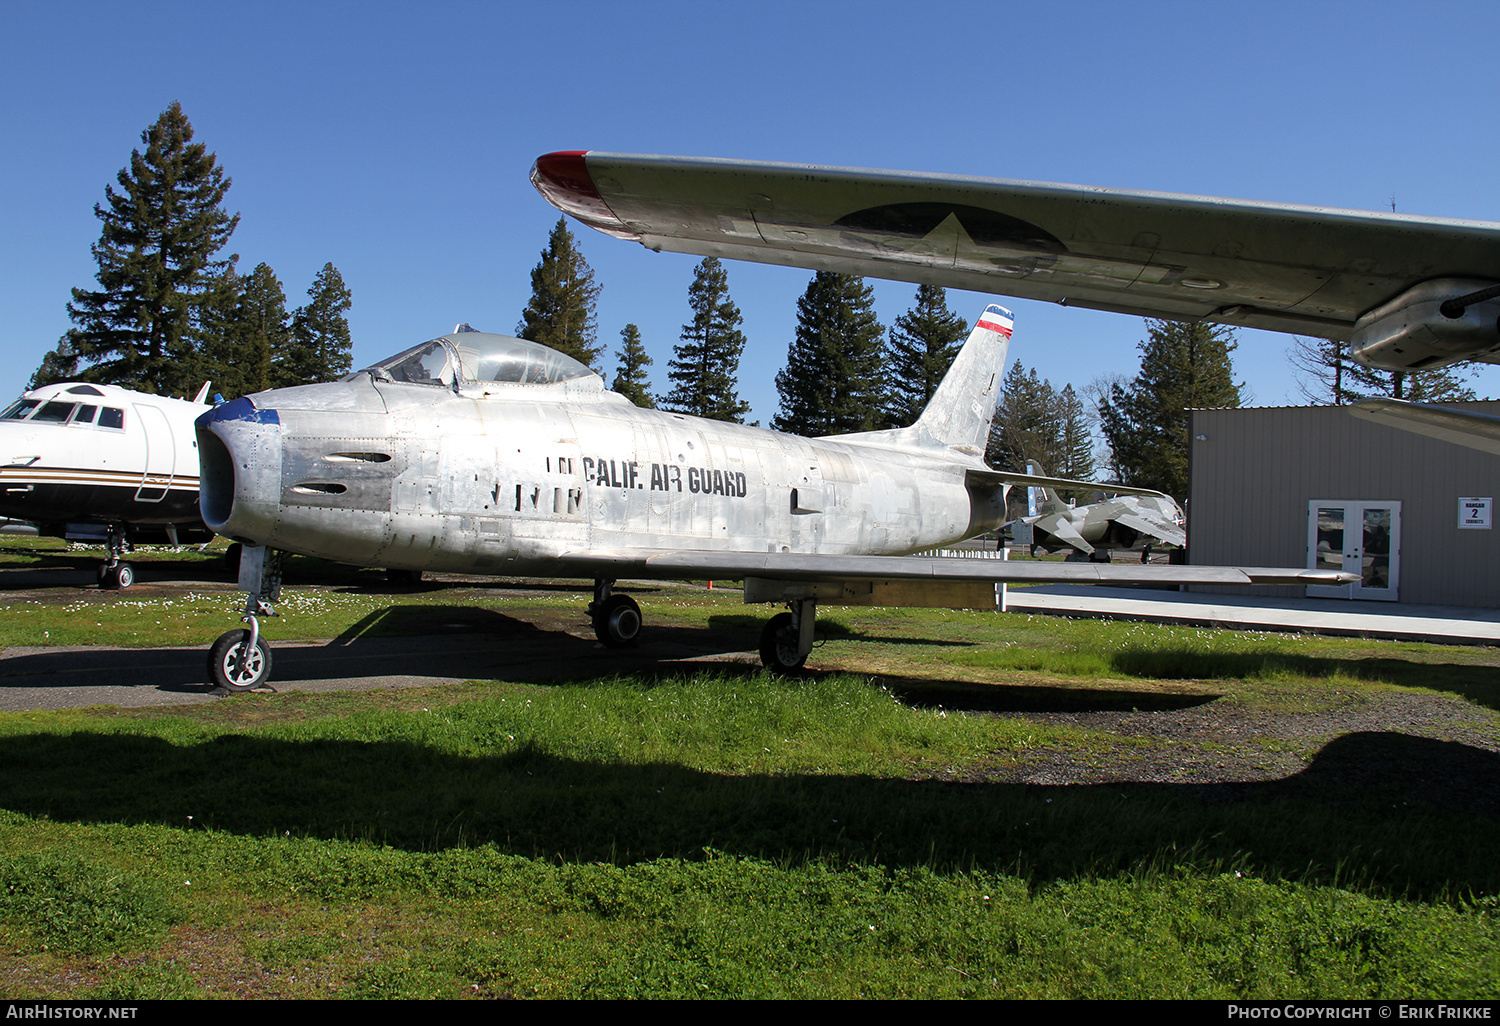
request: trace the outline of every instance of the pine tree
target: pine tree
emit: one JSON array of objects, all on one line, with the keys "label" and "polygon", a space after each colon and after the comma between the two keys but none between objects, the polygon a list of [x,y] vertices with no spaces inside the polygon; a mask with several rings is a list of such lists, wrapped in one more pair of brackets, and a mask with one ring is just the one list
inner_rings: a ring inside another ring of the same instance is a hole
[{"label": "pine tree", "polygon": [[25,389],[29,390],[56,383],[77,380],[80,375],[78,366],[79,357],[73,346],[70,332],[63,335],[57,347],[45,354],[42,362],[29,380]]},{"label": "pine tree", "polygon": [[726,273],[719,259],[709,257],[700,262],[689,290],[689,304],[693,315],[692,322],[682,327],[681,340],[670,363],[669,379],[675,384],[663,403],[666,409],[711,419],[741,423],[751,407],[738,396],[736,383],[738,363],[746,341],[739,327],[743,317],[729,295]]},{"label": "pine tree", "polygon": [[273,357],[285,357],[290,348],[291,329],[282,284],[268,264],[260,263],[249,276],[240,276],[232,266],[216,279],[211,301],[206,304],[200,318],[202,346],[191,365],[192,381],[212,380],[215,392],[231,397],[265,390],[274,386]]},{"label": "pine tree", "polygon": [[[262,261],[245,281],[241,299],[242,335],[240,395],[272,388],[275,377],[272,365],[276,355],[288,349],[292,335],[292,324],[286,308],[286,297],[281,283],[270,266]],[[346,344],[343,374],[348,372],[350,354]],[[347,324],[343,334],[347,343]]]},{"label": "pine tree", "polygon": [[1234,384],[1231,357],[1235,344],[1233,330],[1218,325],[1147,319],[1148,339],[1141,343],[1142,370],[1127,388],[1116,384],[1101,409],[1102,428],[1113,451],[1116,467],[1125,483],[1162,490],[1182,501],[1188,488],[1189,409],[1235,407],[1241,404],[1241,386]]},{"label": "pine tree", "polygon": [[1472,400],[1476,398],[1475,391],[1464,383],[1477,373],[1472,369],[1446,368],[1408,372],[1388,371],[1368,367],[1353,360],[1345,343],[1335,340],[1294,337],[1293,345],[1287,350],[1288,358],[1300,373],[1297,378],[1299,392],[1314,405],[1343,405],[1374,397],[1402,398],[1417,402],[1442,402]]},{"label": "pine tree", "polygon": [[106,186],[106,202],[94,208],[103,225],[99,242],[93,247],[99,291],[74,289],[68,311],[75,326],[38,372],[66,369],[70,359],[89,363],[77,376],[95,382],[113,383],[162,394],[188,392],[200,345],[199,322],[204,306],[214,300],[214,283],[234,260],[215,260],[237,225],[239,216],[226,213],[220,206],[231,183],[203,144],[193,142],[193,129],[175,101],[142,135],[145,151],[133,150],[129,166],[116,175],[121,192]]},{"label": "pine tree", "polygon": [[1058,395],[1050,382],[1040,377],[1034,368],[1029,372],[1018,361],[1012,363],[1004,377],[986,452],[986,461],[999,469],[1022,472],[1028,463],[1037,463],[1049,474],[1061,473],[1054,468],[1062,462],[1061,425],[1058,408]]},{"label": "pine tree", "polygon": [[906,426],[915,422],[927,405],[968,334],[968,323],[947,308],[945,290],[939,286],[923,285],[917,289],[914,307],[896,319],[889,336],[890,401],[889,419],[893,426]]},{"label": "pine tree", "polygon": [[614,353],[619,366],[611,386],[612,390],[626,397],[638,408],[655,409],[656,403],[648,388],[650,382],[645,369],[654,362],[644,348],[637,325],[632,323],[625,326],[621,333],[622,348]]},{"label": "pine tree", "polygon": [[532,294],[516,330],[519,337],[545,344],[574,358],[593,369],[604,348],[597,344],[595,307],[600,288],[595,282],[592,270],[582,256],[564,218],[560,218],[549,236],[549,242],[532,274]]},{"label": "pine tree", "polygon": [[274,388],[333,380],[349,373],[352,359],[352,348],[346,313],[352,307],[352,296],[334,265],[330,261],[318,274],[308,291],[309,302],[294,311],[289,341],[281,352],[273,352],[272,373]]},{"label": "pine tree", "polygon": [[1093,455],[1093,439],[1085,406],[1069,383],[1057,396],[1058,417],[1060,424],[1060,451],[1059,464],[1051,471],[1059,476],[1085,481],[1092,480],[1096,470]]},{"label": "pine tree", "polygon": [[873,308],[873,291],[858,276],[818,271],[798,304],[798,321],[795,337],[790,345],[787,366],[775,377],[782,410],[773,421],[774,429],[809,436],[855,432],[885,427],[885,390],[882,372],[882,330]]}]

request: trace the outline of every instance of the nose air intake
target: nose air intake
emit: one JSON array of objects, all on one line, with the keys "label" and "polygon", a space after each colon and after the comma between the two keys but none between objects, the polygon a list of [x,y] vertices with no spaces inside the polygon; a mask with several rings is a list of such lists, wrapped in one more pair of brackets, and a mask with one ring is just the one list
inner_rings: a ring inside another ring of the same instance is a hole
[{"label": "nose air intake", "polygon": [[197,430],[200,462],[200,489],[199,496],[200,514],[208,528],[220,534],[232,515],[235,485],[233,460],[227,448],[218,436],[200,426]]},{"label": "nose air intake", "polygon": [[268,528],[266,511],[255,509],[257,496],[266,493],[266,482],[280,483],[280,419],[275,409],[259,410],[247,396],[215,407],[196,420],[200,465],[199,511],[207,527],[219,534],[256,545],[264,541],[253,537]]}]

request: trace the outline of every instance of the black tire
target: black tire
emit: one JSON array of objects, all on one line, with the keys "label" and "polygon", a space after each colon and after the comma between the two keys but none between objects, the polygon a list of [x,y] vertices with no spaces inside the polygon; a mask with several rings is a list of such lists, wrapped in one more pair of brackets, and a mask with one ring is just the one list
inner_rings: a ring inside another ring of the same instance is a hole
[{"label": "black tire", "polygon": [[222,634],[211,647],[208,658],[208,670],[212,683],[232,692],[247,692],[266,683],[269,679],[272,665],[272,653],[264,638],[258,637],[255,651],[250,655],[242,674],[234,675],[235,664],[241,649],[248,640],[249,630],[237,629]]},{"label": "black tire", "polygon": [[226,567],[232,576],[238,577],[243,549],[242,543],[234,542],[227,547],[224,558]]},{"label": "black tire", "polygon": [[806,659],[806,654],[798,655],[798,632],[794,626],[794,618],[790,612],[784,612],[771,617],[762,630],[760,654],[762,663],[765,668],[774,672],[794,672],[802,668]]},{"label": "black tire", "polygon": [[122,562],[118,564],[110,575],[111,587],[121,590],[129,589],[134,584],[134,570],[130,564]]},{"label": "black tire", "polygon": [[96,580],[97,586],[101,589],[106,589],[106,581],[109,575],[109,569],[108,565],[104,563],[100,563],[96,570]]},{"label": "black tire", "polygon": [[386,578],[392,586],[409,588],[418,586],[422,583],[423,572],[419,570],[386,569]]},{"label": "black tire", "polygon": [[638,641],[642,625],[642,617],[637,603],[628,595],[611,595],[593,613],[593,624],[597,639],[606,646],[612,648],[633,647]]}]

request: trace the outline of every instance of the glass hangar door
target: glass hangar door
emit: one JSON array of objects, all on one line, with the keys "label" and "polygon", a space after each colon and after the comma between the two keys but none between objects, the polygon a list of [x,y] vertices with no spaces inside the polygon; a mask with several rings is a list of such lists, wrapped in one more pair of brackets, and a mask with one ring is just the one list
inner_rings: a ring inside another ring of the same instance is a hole
[{"label": "glass hangar door", "polygon": [[1330,586],[1307,586],[1307,596],[1394,601],[1398,598],[1401,502],[1394,501],[1310,500],[1308,516],[1308,549],[1307,566],[1312,569],[1339,570],[1359,575],[1360,580],[1350,585]]}]

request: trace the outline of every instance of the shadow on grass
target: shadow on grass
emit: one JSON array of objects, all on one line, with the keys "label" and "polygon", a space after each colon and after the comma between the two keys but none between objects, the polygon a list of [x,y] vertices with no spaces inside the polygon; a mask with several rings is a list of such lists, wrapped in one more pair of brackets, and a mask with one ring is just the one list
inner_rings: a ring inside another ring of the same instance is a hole
[{"label": "shadow on grass", "polygon": [[[819,617],[816,624],[816,634],[821,641],[856,640],[860,641],[916,646],[971,647],[975,642],[923,637],[896,636],[886,633],[872,633],[849,625],[836,619]],[[779,609],[768,606],[768,612],[739,614],[711,614],[706,621],[711,629],[729,629],[755,632],[757,639],[766,622]]]},{"label": "shadow on grass", "polygon": [[409,742],[294,741],[236,734],[189,746],[137,735],[79,733],[68,736],[32,734],[0,739],[0,807],[31,817],[82,823],[156,824],[173,828],[368,841],[416,851],[485,844],[527,857],[625,863],[664,857],[700,859],[705,849],[793,862],[811,859],[1018,872],[1037,882],[1137,871],[1234,871],[1428,900],[1500,892],[1500,865],[1492,857],[1500,838],[1500,756],[1471,747],[1386,733],[1349,734],[1328,745],[1305,771],[1282,781],[1215,785],[1069,785],[967,784],[829,775],[718,775],[667,764],[634,764],[561,758],[522,745],[487,756],[461,757]]},{"label": "shadow on grass", "polygon": [[1380,682],[1447,692],[1493,710],[1500,710],[1500,667],[1382,658],[1355,659],[1299,655],[1273,651],[1209,653],[1165,647],[1149,648],[1126,648],[1102,658],[1114,672],[1137,678],[1165,680],[1272,680],[1282,676],[1327,679],[1339,676],[1361,681]]}]

